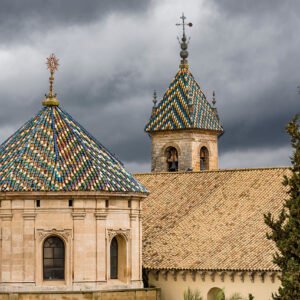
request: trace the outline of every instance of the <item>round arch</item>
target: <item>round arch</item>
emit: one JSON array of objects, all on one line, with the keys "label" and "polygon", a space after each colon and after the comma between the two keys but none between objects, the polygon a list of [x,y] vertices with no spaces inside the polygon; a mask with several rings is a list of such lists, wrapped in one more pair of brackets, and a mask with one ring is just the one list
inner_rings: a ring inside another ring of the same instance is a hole
[{"label": "round arch", "polygon": [[66,244],[63,238],[57,235],[49,235],[44,238],[42,243],[43,263],[43,280],[65,280],[65,270]]},{"label": "round arch", "polygon": [[167,148],[172,147],[173,147],[177,150],[179,157],[181,154],[181,150],[179,146],[176,142],[168,142],[170,143],[166,143],[162,148],[161,153],[162,156],[165,155]]},{"label": "round arch", "polygon": [[178,171],[179,167],[179,153],[176,147],[172,146],[168,146],[170,147],[165,148],[164,154],[166,166],[166,171],[170,172],[174,172]]},{"label": "round arch", "polygon": [[209,165],[210,153],[207,147],[203,145],[200,148],[199,154],[200,158],[200,171],[202,171],[209,170]]},{"label": "round arch", "polygon": [[210,289],[207,295],[207,300],[225,300],[225,296],[224,292],[221,288],[215,287]]},{"label": "round arch", "polygon": [[127,239],[125,235],[119,234],[117,234],[112,237],[110,244],[110,278],[113,279],[118,279],[126,282],[127,278]]}]

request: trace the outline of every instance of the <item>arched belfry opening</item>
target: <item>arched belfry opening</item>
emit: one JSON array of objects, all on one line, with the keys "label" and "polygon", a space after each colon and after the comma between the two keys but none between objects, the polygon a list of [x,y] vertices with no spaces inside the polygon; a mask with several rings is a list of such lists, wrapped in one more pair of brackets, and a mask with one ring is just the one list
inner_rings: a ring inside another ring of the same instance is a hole
[{"label": "arched belfry opening", "polygon": [[64,243],[62,239],[56,236],[51,236],[46,239],[43,244],[43,280],[65,280],[65,248]]},{"label": "arched belfry opening", "polygon": [[200,170],[202,171],[209,170],[209,152],[207,148],[203,146],[202,148],[201,146],[200,153]]},{"label": "arched belfry opening", "polygon": [[113,279],[118,279],[122,281],[126,281],[127,275],[127,265],[126,260],[127,262],[126,247],[126,241],[123,236],[119,235],[116,235],[112,240],[110,246],[110,278]]},{"label": "arched belfry opening", "polygon": [[225,295],[222,289],[215,287],[210,289],[207,296],[207,300],[214,300],[216,299],[225,300]]},{"label": "arched belfry opening", "polygon": [[170,172],[174,172],[178,171],[178,166],[179,162],[178,157],[178,152],[176,148],[174,147],[167,147],[165,155],[166,155],[167,171]]}]

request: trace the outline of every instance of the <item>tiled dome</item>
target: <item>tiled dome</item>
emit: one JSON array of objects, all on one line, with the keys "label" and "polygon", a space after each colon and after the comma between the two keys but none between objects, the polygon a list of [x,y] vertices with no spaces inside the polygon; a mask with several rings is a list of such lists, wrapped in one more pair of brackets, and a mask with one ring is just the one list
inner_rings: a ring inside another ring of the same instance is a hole
[{"label": "tiled dome", "polygon": [[105,148],[66,112],[56,105],[50,105],[44,107],[36,116],[25,124],[0,146],[0,191],[4,192],[17,191],[97,191],[120,192],[148,192],[130,173],[125,170],[121,162]]}]

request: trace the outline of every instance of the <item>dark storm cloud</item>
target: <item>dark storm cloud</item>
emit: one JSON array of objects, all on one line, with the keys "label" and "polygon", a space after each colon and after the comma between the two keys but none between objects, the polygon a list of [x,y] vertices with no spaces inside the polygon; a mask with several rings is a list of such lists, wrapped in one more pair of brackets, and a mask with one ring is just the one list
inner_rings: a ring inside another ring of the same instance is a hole
[{"label": "dark storm cloud", "polygon": [[280,19],[284,22],[287,21],[279,14],[284,13],[292,14],[295,13],[296,15],[300,8],[300,4],[298,0],[291,0],[287,1],[277,0],[254,0],[250,1],[246,0],[229,0],[219,1],[215,0],[214,2],[219,9],[221,13],[226,13],[228,16],[233,17],[243,16],[254,17],[257,21],[263,16],[264,19],[273,16]]},{"label": "dark storm cloud", "polygon": [[194,24],[189,33],[192,37],[189,47],[191,71],[210,100],[213,89],[217,91],[217,107],[226,132],[220,141],[221,166],[227,167],[277,165],[286,164],[289,144],[284,128],[286,124],[299,109],[300,102],[297,87],[300,83],[300,44],[299,37],[300,20],[295,12],[299,10],[300,1],[245,1],[241,0],[207,1],[192,0],[188,1],[75,1],[0,1],[0,30],[2,45],[8,45],[0,50],[0,65],[2,69],[0,76],[0,129],[1,141],[40,109],[42,97],[48,88],[44,57],[53,51],[59,56],[61,65],[55,77],[55,89],[63,107],[88,130],[123,161],[133,165],[136,171],[140,165],[144,168],[150,161],[150,140],[143,130],[151,112],[152,89],[157,89],[160,99],[178,69],[179,58],[176,37],[180,30],[174,26],[183,9]]},{"label": "dark storm cloud", "polygon": [[31,42],[33,32],[39,32],[45,34],[49,31],[54,30],[59,27],[62,28],[66,26],[80,26],[104,19],[111,13],[137,14],[147,10],[150,0],[97,0],[73,0],[69,1],[59,0],[28,0],[24,1],[20,0],[0,0],[0,36],[2,45],[12,41],[17,42]]}]

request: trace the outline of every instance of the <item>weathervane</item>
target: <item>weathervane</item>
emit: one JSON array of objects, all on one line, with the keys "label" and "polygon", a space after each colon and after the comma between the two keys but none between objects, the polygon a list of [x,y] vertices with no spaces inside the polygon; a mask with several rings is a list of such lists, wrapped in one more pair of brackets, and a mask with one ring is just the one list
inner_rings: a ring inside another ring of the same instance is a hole
[{"label": "weathervane", "polygon": [[183,68],[188,68],[188,61],[187,63],[188,51],[187,51],[189,40],[188,42],[185,33],[185,26],[193,27],[191,26],[194,24],[190,23],[185,23],[186,16],[185,18],[184,13],[181,14],[183,15],[179,18],[182,19],[182,23],[177,23],[176,26],[182,26],[183,34],[181,40],[178,38],[181,48],[180,55],[181,59],[182,57],[180,67]]},{"label": "weathervane", "polygon": [[47,94],[46,97],[47,98],[43,101],[43,105],[46,106],[57,106],[59,105],[59,101],[56,98],[56,94],[53,94],[53,90],[54,74],[58,69],[59,63],[58,64],[59,60],[53,53],[47,58],[46,64],[47,66],[47,68],[50,72],[49,83],[50,83],[48,96]]}]

